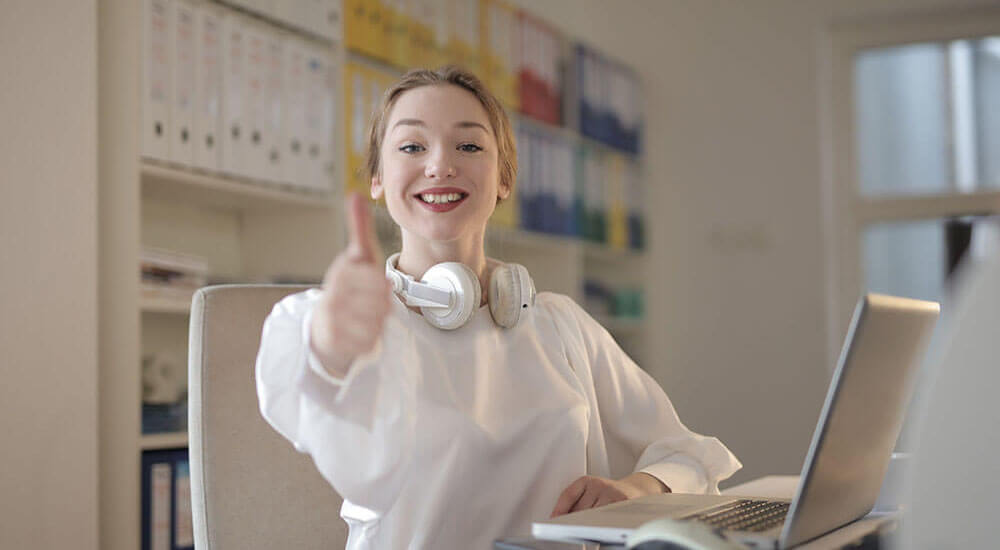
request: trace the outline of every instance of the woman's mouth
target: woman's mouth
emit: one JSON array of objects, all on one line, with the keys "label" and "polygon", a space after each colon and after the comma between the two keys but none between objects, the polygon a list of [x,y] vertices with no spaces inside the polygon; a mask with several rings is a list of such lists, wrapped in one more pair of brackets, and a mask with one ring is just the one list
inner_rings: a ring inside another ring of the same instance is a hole
[{"label": "woman's mouth", "polygon": [[430,210],[436,212],[444,212],[454,209],[468,197],[468,193],[452,191],[450,192],[426,192],[415,195],[421,205]]}]

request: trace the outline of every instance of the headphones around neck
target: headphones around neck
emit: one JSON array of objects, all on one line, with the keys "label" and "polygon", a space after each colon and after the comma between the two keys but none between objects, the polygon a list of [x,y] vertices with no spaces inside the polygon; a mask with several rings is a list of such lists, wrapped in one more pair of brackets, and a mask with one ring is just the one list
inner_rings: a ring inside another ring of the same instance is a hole
[{"label": "headphones around neck", "polygon": [[[437,264],[428,269],[419,282],[411,276],[398,271],[397,264],[400,253],[395,253],[386,260],[386,276],[391,281],[395,293],[402,297],[406,305],[420,307],[422,314],[429,323],[440,329],[451,330],[459,328],[467,322],[479,305],[482,294],[479,278],[470,268],[459,262],[446,262]],[[493,269],[490,279],[490,288],[487,298],[494,323],[504,328],[511,328],[518,323],[524,310],[534,305],[536,292],[533,282],[527,270],[523,265],[512,263],[502,263]]]}]

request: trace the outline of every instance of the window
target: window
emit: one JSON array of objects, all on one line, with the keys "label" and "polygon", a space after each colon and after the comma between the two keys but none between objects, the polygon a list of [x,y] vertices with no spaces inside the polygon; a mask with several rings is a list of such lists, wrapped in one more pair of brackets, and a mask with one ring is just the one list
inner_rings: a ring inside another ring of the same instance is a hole
[{"label": "window", "polygon": [[835,357],[858,295],[870,291],[937,300],[946,297],[955,266],[962,257],[1000,253],[1000,10],[993,8],[980,12],[844,26],[832,30],[826,77],[827,95],[824,132],[828,163],[824,206],[827,262],[828,354]]}]

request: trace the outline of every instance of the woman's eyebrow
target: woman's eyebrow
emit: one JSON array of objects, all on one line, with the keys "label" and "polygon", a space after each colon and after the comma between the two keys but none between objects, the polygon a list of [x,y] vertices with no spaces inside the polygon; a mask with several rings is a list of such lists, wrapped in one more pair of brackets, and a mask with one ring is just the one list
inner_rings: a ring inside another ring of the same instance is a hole
[{"label": "woman's eyebrow", "polygon": [[401,119],[393,125],[393,129],[401,125],[420,126],[426,127],[426,124],[422,120],[416,119]]},{"label": "woman's eyebrow", "polygon": [[477,122],[469,121],[463,121],[455,124],[455,128],[468,128],[477,127],[481,129],[485,132],[489,133],[485,126]]},{"label": "woman's eyebrow", "polygon": [[[408,118],[406,119],[401,119],[394,124],[392,130],[401,125],[426,127],[426,123],[419,119]],[[485,132],[489,133],[486,127],[480,123],[472,121],[461,121],[454,124],[455,128],[480,128]]]}]

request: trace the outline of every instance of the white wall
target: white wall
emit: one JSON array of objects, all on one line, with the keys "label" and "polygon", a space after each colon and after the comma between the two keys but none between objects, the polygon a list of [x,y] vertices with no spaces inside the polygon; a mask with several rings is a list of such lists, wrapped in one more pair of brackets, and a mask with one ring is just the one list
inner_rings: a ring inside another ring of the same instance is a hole
[{"label": "white wall", "polygon": [[97,549],[97,354],[96,345],[97,211],[96,2],[75,0],[44,2],[4,1],[0,21],[0,116],[4,132],[0,140],[0,374],[0,442],[0,548]]},{"label": "white wall", "polygon": [[824,261],[820,199],[823,169],[820,135],[822,45],[832,24],[955,9],[986,3],[960,0],[759,0],[748,2],[725,0],[634,0],[630,2],[522,0],[518,3],[572,35],[637,68],[644,81],[646,123],[646,163],[649,204],[656,206],[647,212],[651,258],[647,278],[649,318],[655,337],[649,339],[645,365],[664,386],[685,422],[694,429],[719,436],[745,464],[734,480],[800,470],[832,367],[825,348]]}]

